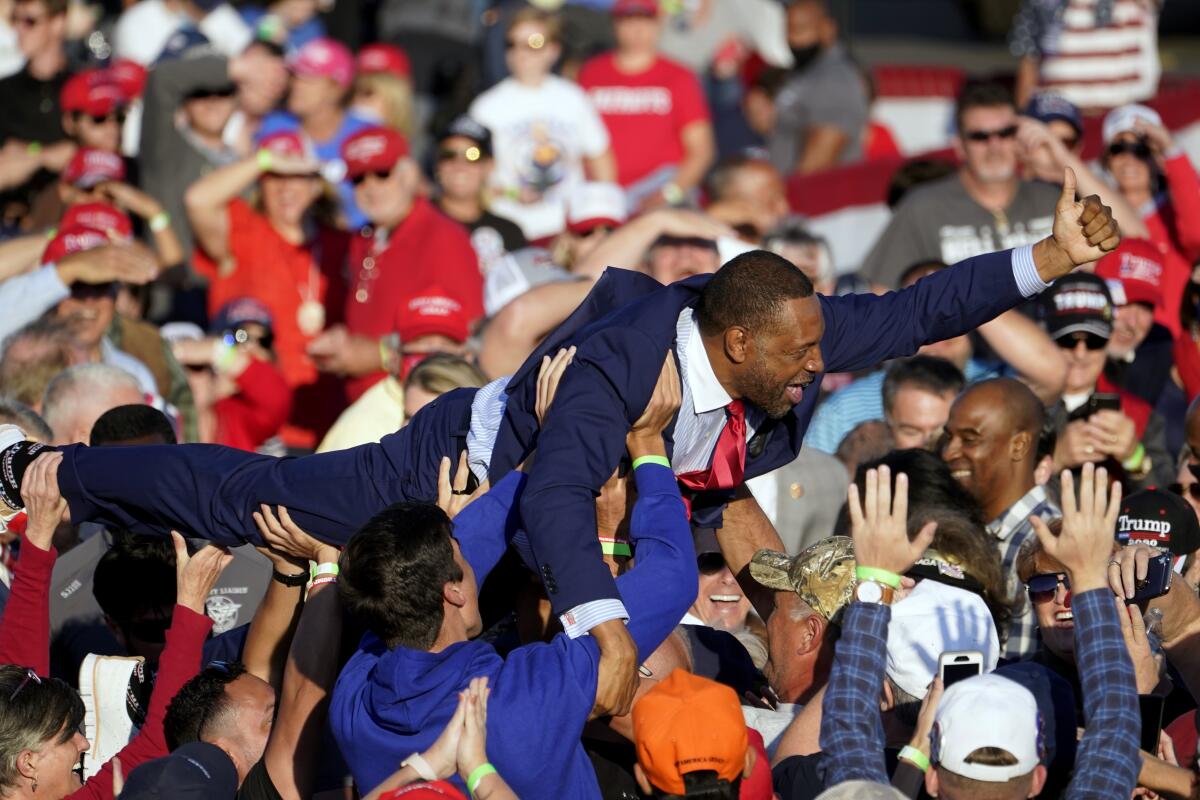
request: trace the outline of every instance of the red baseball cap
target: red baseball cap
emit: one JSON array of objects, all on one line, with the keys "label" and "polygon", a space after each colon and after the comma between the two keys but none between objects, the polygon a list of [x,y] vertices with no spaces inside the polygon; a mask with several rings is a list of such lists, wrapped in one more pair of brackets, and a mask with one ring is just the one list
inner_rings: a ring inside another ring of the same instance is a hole
[{"label": "red baseball cap", "polygon": [[120,87],[127,100],[142,96],[148,73],[147,69],[140,64],[129,59],[118,59],[111,63],[107,71],[110,75],[112,80]]},{"label": "red baseball cap", "polygon": [[61,175],[63,180],[81,188],[88,189],[107,181],[124,181],[126,175],[124,161],[120,155],[112,152],[91,148],[79,148]]},{"label": "red baseball cap", "polygon": [[107,233],[113,233],[126,240],[132,237],[132,226],[130,218],[118,209],[106,203],[94,202],[73,205],[65,213],[59,225],[60,230],[66,230],[82,227]]},{"label": "red baseball cap", "polygon": [[128,104],[128,97],[116,79],[115,75],[108,70],[88,69],[74,75],[64,84],[60,94],[60,104],[63,112],[77,112],[99,117],[105,116]]},{"label": "red baseball cap", "polygon": [[611,13],[613,17],[632,16],[658,16],[660,10],[658,0],[616,0],[612,6]]},{"label": "red baseball cap", "polygon": [[410,61],[405,51],[396,46],[382,43],[368,44],[360,50],[356,62],[356,67],[359,74],[389,74],[399,77],[411,77],[411,66]]},{"label": "red baseball cap", "polygon": [[107,244],[111,241],[105,232],[80,226],[78,227],[61,229],[49,243],[43,252],[42,263],[47,264],[54,262],[67,255],[92,249]]},{"label": "red baseball cap", "polygon": [[448,797],[457,800],[466,800],[465,796],[455,787],[447,781],[437,781],[435,782],[422,782],[410,784],[400,788],[386,792],[380,796],[380,800],[395,800],[400,797],[406,800],[443,800]]},{"label": "red baseball cap", "polygon": [[1131,303],[1142,303],[1157,307],[1162,301],[1161,283],[1164,270],[1163,255],[1155,244],[1145,239],[1132,238],[1123,240],[1118,248],[1100,259],[1095,268],[1095,274],[1106,280],[1113,295],[1114,305],[1119,306]]},{"label": "red baseball cap", "polygon": [[259,148],[281,156],[313,159],[315,173],[319,168],[311,151],[302,135],[295,131],[279,131],[265,136],[259,143]]},{"label": "red baseball cap", "polygon": [[339,42],[328,38],[317,38],[306,43],[287,59],[287,65],[293,74],[304,77],[323,77],[330,78],[344,88],[349,87],[354,77],[354,60],[349,50]]},{"label": "red baseball cap", "polygon": [[417,296],[406,301],[400,312],[397,326],[401,341],[407,343],[424,336],[433,335],[442,335],[458,343],[466,342],[469,334],[467,317],[462,305],[440,286],[430,286]]},{"label": "red baseball cap", "polygon": [[387,128],[375,126],[364,129],[350,137],[342,144],[341,155],[346,166],[347,178],[353,178],[370,171],[390,171],[400,159],[408,155],[409,149],[405,137],[397,131]]}]

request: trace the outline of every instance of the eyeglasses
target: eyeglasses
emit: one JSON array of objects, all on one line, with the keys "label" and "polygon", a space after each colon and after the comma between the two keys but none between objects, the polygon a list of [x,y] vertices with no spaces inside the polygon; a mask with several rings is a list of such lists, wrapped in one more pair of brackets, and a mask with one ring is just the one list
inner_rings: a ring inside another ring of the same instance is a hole
[{"label": "eyeglasses", "polygon": [[187,100],[201,100],[219,98],[223,99],[233,97],[237,89],[232,86],[208,89],[197,89],[187,95]]},{"label": "eyeglasses", "polygon": [[1186,485],[1177,482],[1171,484],[1167,487],[1170,492],[1180,496],[1185,496],[1196,502],[1200,502],[1200,482],[1196,482]]},{"label": "eyeglasses", "polygon": [[1140,159],[1144,160],[1149,158],[1152,152],[1148,144],[1143,141],[1139,140],[1135,141],[1116,142],[1110,145],[1107,150],[1107,156],[1112,157],[1123,154],[1130,154]]},{"label": "eyeglasses", "polygon": [[538,51],[544,48],[547,43],[546,37],[541,33],[533,33],[524,41],[506,40],[506,50],[522,49],[532,51]]},{"label": "eyeglasses", "polygon": [[38,685],[42,684],[42,680],[33,669],[25,668],[25,677],[12,693],[9,698],[10,704],[31,681]]},{"label": "eyeglasses", "polygon": [[1057,345],[1061,348],[1069,350],[1074,350],[1079,341],[1083,341],[1087,350],[1091,351],[1104,350],[1107,346],[1108,340],[1094,333],[1078,332],[1055,340]]},{"label": "eyeglasses", "polygon": [[473,163],[479,161],[482,157],[482,153],[479,147],[475,146],[471,146],[460,150],[456,150],[452,148],[446,148],[440,149],[437,156],[439,163],[458,160],[462,160]]},{"label": "eyeglasses", "polygon": [[391,178],[392,170],[368,170],[362,173],[352,176],[350,179],[353,185],[357,187],[363,183],[368,176],[373,176],[382,181]]},{"label": "eyeglasses", "polygon": [[1000,129],[988,131],[980,130],[968,131],[963,134],[963,138],[969,141],[981,143],[986,142],[994,138],[998,138],[1004,140],[1011,139],[1016,136],[1018,129],[1017,125],[1012,125]]},{"label": "eyeglasses", "polygon": [[702,553],[697,556],[697,567],[700,573],[707,575],[715,574],[725,568],[726,562],[722,553]]},{"label": "eyeglasses", "polygon": [[1070,592],[1070,579],[1065,573],[1042,573],[1031,577],[1026,583],[1030,599],[1036,602],[1040,602],[1050,599],[1057,593],[1060,583],[1066,591]]}]

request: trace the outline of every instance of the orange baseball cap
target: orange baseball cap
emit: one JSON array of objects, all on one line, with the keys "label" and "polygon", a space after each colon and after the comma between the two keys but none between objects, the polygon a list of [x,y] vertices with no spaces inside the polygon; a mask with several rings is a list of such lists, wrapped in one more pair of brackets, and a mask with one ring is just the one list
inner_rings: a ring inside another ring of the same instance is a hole
[{"label": "orange baseball cap", "polygon": [[684,795],[686,790],[683,776],[687,773],[704,770],[715,771],[718,778],[732,782],[742,775],[749,743],[747,730],[737,695],[730,687],[677,669],[635,703],[632,713],[635,746],[639,763],[651,784],[660,791],[675,795]]}]

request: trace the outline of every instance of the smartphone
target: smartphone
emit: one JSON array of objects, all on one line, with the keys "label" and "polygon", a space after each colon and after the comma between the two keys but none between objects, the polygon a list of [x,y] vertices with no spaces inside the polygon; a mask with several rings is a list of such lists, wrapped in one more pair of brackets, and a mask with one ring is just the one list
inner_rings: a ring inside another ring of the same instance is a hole
[{"label": "smartphone", "polygon": [[1151,557],[1148,563],[1146,580],[1137,582],[1134,598],[1125,601],[1129,604],[1140,603],[1162,596],[1170,590],[1173,574],[1173,555],[1169,552],[1164,552]]},{"label": "smartphone", "polygon": [[1160,740],[1160,735],[1165,698],[1159,695],[1138,695],[1141,722],[1140,749],[1157,756]]},{"label": "smartphone", "polygon": [[1102,410],[1107,410],[1120,411],[1121,407],[1120,395],[1113,393],[1095,393],[1089,399],[1090,412],[1089,417],[1093,413]]},{"label": "smartphone", "polygon": [[939,659],[939,674],[945,688],[949,688],[953,684],[964,679],[982,674],[983,670],[983,654],[979,651],[948,651],[942,653]]}]

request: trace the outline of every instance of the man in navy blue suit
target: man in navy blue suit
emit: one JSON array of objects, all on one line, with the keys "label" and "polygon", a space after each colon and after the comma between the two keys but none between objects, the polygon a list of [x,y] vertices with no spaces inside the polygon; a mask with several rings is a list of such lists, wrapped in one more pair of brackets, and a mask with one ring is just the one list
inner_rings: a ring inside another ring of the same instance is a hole
[{"label": "man in navy blue suit", "polygon": [[[58,479],[74,520],[92,519],[136,531],[166,533],[172,526],[229,545],[256,537],[252,515],[260,503],[286,506],[299,526],[326,540],[342,543],[371,515],[395,501],[435,499],[439,463],[465,449],[476,477],[499,479],[536,448],[537,454],[520,507],[536,567],[566,631],[573,637],[591,631],[620,679],[598,688],[598,707],[619,714],[631,704],[639,655],[624,627],[624,608],[596,537],[594,497],[624,456],[624,436],[647,404],[668,350],[678,361],[684,403],[666,436],[671,464],[690,497],[693,519],[711,523],[744,481],[790,462],[798,453],[824,370],[850,371],[912,353],[925,344],[963,334],[1038,293],[1056,278],[1116,247],[1120,238],[1110,212],[1095,196],[1076,202],[1074,174],[1067,173],[1052,236],[1033,246],[974,257],[885,296],[818,297],[804,274],[779,256],[757,250],[737,257],[712,276],[698,276],[664,287],[643,275],[610,269],[579,307],[512,376],[477,390],[457,390],[430,404],[405,428],[376,444],[300,459],[275,459],[207,445],[93,450],[77,445],[65,447]],[[544,356],[570,344],[578,347],[543,425],[536,419],[538,368]],[[781,548],[777,534],[764,523],[719,536],[730,567],[739,572],[758,548]],[[0,489],[14,471],[6,449],[0,456]],[[9,505],[20,505],[10,484],[5,492]]]}]

